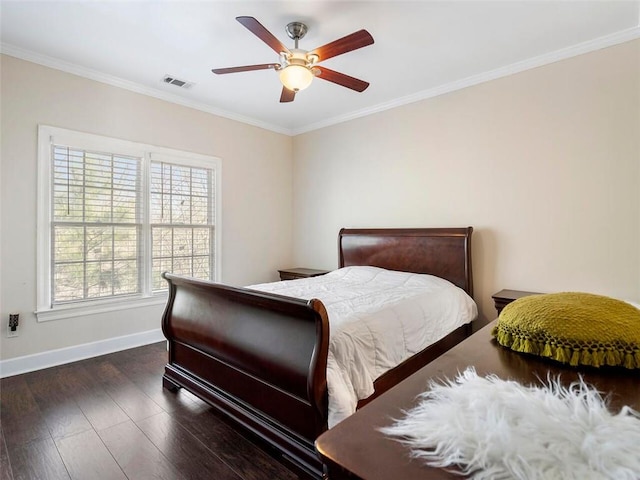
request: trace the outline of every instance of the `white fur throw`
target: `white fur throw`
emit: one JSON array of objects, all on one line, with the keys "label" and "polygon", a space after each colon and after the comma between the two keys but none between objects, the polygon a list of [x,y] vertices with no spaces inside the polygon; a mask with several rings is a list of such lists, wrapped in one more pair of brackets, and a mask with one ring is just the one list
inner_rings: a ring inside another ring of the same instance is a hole
[{"label": "white fur throw", "polygon": [[434,467],[455,467],[475,480],[519,479],[524,480],[579,480],[612,479],[619,480],[640,480],[640,414],[625,406],[618,414],[611,414],[599,393],[581,380],[566,388],[551,379],[544,387],[524,386],[516,382],[501,380],[495,376],[479,377],[471,367],[451,381],[440,384],[432,382],[429,390],[421,395],[419,405],[406,413],[406,417],[380,430],[411,447],[411,455]]}]

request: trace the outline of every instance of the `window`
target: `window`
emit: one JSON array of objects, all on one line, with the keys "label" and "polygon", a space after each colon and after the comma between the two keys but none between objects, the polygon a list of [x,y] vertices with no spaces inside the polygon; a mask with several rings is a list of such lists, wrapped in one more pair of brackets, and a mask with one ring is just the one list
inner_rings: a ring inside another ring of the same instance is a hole
[{"label": "window", "polygon": [[167,284],[160,276],[165,271],[217,281],[219,268],[219,203],[220,161],[216,158],[50,127],[40,126],[39,131],[38,246],[38,320],[47,320],[147,304],[163,302]]},{"label": "window", "polygon": [[142,293],[139,271],[143,268],[140,255],[142,231],[141,159],[108,153],[92,152],[71,147],[52,144],[52,187],[53,217],[50,224],[51,234],[51,255],[52,271],[51,304],[56,305],[71,302]]},{"label": "window", "polygon": [[210,220],[214,215],[215,204],[210,199],[215,177],[215,171],[210,169],[189,167],[168,163],[151,161],[151,221],[153,284],[154,290],[164,289],[166,282],[159,276],[164,270],[198,278],[210,278],[212,269],[212,240],[214,236],[214,230]]}]

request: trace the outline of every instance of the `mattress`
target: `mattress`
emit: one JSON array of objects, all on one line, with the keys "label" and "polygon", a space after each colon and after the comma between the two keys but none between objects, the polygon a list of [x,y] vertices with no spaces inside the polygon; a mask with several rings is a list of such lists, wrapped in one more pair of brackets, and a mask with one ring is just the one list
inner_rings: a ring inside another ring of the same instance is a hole
[{"label": "mattress", "polygon": [[330,337],[327,364],[327,383],[329,395],[329,429],[354,412],[358,401],[374,393],[374,381],[384,373],[443,337],[460,326],[470,322],[477,317],[477,305],[464,290],[441,278],[429,275],[385,270],[376,267],[356,266],[342,268],[317,277],[254,285],[247,288],[308,300],[314,298],[320,299],[327,309],[330,326]]}]

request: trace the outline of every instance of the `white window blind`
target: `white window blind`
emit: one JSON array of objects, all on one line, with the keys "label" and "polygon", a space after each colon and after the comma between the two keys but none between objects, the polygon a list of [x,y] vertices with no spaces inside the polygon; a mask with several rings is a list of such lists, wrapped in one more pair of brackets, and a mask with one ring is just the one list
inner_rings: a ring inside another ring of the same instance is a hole
[{"label": "white window blind", "polygon": [[39,128],[38,251],[38,321],[135,306],[135,302],[163,299],[167,286],[160,274],[165,271],[198,278],[217,280],[219,273],[219,226],[220,160],[212,157],[50,127]]},{"label": "white window blind", "polygon": [[214,256],[212,252],[214,232],[214,206],[210,199],[213,195],[213,187],[215,183],[215,173],[212,169],[197,168],[156,161],[151,161],[151,226],[152,242],[153,290],[166,288],[160,274],[164,271],[199,278],[210,278]]},{"label": "white window blind", "polygon": [[141,159],[108,153],[91,152],[66,146],[52,145],[53,165],[53,197],[52,248],[53,256],[52,304],[141,293],[141,271],[140,246],[142,221],[141,214]]}]

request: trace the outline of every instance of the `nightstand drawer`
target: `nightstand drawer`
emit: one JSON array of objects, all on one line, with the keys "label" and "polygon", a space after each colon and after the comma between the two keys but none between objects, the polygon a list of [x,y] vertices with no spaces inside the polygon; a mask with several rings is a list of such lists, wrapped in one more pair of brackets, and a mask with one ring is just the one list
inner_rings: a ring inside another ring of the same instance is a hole
[{"label": "nightstand drawer", "polygon": [[329,272],[329,270],[323,270],[304,268],[292,268],[286,269],[278,270],[281,280],[290,280],[302,278],[306,278],[318,276],[323,275]]}]

